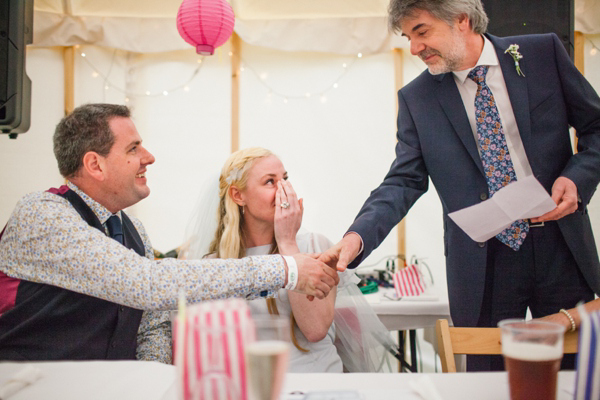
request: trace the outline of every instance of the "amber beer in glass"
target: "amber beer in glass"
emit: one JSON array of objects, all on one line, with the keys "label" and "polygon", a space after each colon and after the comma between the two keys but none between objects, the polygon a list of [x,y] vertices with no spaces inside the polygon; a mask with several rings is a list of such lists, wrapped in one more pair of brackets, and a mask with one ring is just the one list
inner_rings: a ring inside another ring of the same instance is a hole
[{"label": "amber beer in glass", "polygon": [[557,378],[563,353],[563,340],[565,328],[561,325],[549,322],[540,321],[505,320],[499,323],[502,333],[502,350],[506,369],[508,373],[510,396],[511,400],[527,400],[531,399],[548,400],[556,400]]}]

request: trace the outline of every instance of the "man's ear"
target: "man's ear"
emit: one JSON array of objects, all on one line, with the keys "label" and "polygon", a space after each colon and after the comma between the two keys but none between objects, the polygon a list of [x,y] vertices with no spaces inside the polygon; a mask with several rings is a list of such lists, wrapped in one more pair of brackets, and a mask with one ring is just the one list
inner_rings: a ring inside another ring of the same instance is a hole
[{"label": "man's ear", "polygon": [[460,15],[459,15],[456,21],[457,27],[462,31],[469,30],[471,29],[471,25],[468,14],[462,14]]},{"label": "man's ear", "polygon": [[82,168],[85,173],[89,176],[96,180],[101,181],[105,180],[105,170],[106,162],[104,158],[97,153],[92,151],[88,151],[83,158],[83,164]]},{"label": "man's ear", "polygon": [[229,194],[233,201],[240,206],[244,207],[245,203],[242,193],[241,192],[237,187],[232,185],[229,189]]}]

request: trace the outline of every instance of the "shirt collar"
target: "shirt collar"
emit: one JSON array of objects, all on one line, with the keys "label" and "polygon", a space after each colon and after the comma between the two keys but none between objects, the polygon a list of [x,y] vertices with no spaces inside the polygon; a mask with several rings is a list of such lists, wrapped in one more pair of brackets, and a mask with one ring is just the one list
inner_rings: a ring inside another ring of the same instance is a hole
[{"label": "shirt collar", "polygon": [[453,71],[453,73],[457,79],[461,84],[464,84],[466,80],[470,71],[477,66],[482,65],[494,66],[498,66],[499,64],[496,52],[495,53],[494,47],[487,37],[483,36],[484,42],[483,49],[478,61],[474,67],[459,71]]},{"label": "shirt collar", "polygon": [[[81,197],[86,204],[94,213],[102,224],[105,224],[109,217],[113,215],[112,213],[99,203],[90,197],[71,181],[67,181],[67,186]],[[121,210],[115,214],[121,218]]]}]

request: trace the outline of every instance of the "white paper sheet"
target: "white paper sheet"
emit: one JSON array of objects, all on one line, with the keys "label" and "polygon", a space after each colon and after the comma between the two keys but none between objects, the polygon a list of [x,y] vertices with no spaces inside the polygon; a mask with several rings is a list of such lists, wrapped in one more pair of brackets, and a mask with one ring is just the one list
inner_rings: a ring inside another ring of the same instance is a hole
[{"label": "white paper sheet", "polygon": [[538,217],[554,209],[556,205],[544,188],[534,176],[532,175],[512,183],[495,193],[493,197],[478,204],[448,214],[457,225],[475,241],[482,242],[493,237],[517,220]]}]

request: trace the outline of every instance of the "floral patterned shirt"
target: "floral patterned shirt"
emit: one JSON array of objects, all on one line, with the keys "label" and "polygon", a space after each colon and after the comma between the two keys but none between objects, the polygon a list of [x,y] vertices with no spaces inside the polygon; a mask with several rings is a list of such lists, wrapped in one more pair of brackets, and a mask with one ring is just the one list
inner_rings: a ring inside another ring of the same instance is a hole
[{"label": "floral patterned shirt", "polygon": [[[142,257],[86,223],[65,198],[48,192],[36,192],[25,196],[18,203],[7,224],[0,243],[0,270],[14,278],[53,285],[145,311],[138,334],[138,359],[171,362],[170,323],[168,313],[163,311],[176,309],[179,290],[183,291],[188,303],[232,297],[255,298],[275,295],[285,282],[284,262],[282,256],[266,256],[227,260],[209,259],[184,261],[172,259],[153,260],[153,249],[144,227],[136,218],[130,217],[145,245],[146,257]],[[67,185],[78,194],[103,224],[113,214],[71,183]]]}]

